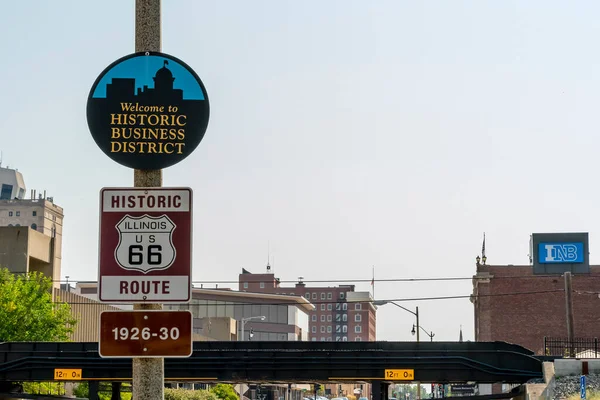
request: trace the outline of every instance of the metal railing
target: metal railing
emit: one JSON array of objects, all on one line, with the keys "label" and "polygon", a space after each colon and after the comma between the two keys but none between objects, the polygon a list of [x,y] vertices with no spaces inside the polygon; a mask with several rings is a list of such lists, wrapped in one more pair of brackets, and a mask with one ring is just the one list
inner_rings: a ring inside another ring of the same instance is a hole
[{"label": "metal railing", "polygon": [[597,338],[574,338],[570,340],[566,338],[544,337],[544,354],[547,356],[557,356],[569,358],[600,358],[600,351]]}]

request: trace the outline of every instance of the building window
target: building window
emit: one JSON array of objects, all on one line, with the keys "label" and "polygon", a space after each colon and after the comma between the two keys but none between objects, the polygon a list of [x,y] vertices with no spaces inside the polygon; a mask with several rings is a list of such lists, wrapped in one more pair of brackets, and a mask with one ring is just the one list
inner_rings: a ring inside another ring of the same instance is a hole
[{"label": "building window", "polygon": [[340,295],[340,299],[344,299],[345,297],[345,293],[344,292],[340,292],[339,297]]},{"label": "building window", "polygon": [[36,230],[37,230],[37,224],[33,223],[32,225],[31,223],[31,229]]},{"label": "building window", "polygon": [[325,304],[321,304],[321,311],[325,311],[326,307],[326,305]]},{"label": "building window", "polygon": [[357,337],[356,336],[355,341],[358,342],[362,341],[361,337]]},{"label": "building window", "polygon": [[14,185],[2,184],[0,194],[0,199],[5,200],[10,200],[12,196],[13,186]]},{"label": "building window", "polygon": [[336,325],[336,329],[335,332],[337,333],[341,333],[341,325]]},{"label": "building window", "polygon": [[312,326],[311,328],[311,332],[314,333],[316,333],[316,326]]},{"label": "building window", "polygon": [[32,216],[35,216],[33,217],[37,216],[37,211],[33,211],[32,214]]},{"label": "building window", "polygon": [[342,306],[342,310],[347,310],[347,303],[343,303]]},{"label": "building window", "polygon": [[331,311],[332,309],[332,304],[327,304],[327,310]]},{"label": "building window", "polygon": [[362,319],[360,314],[356,314],[355,317],[355,322],[361,322]]},{"label": "building window", "polygon": [[315,300],[317,299],[317,293],[312,293],[312,299]]},{"label": "building window", "polygon": [[347,322],[347,314],[343,314],[342,316],[342,320],[343,322]]},{"label": "building window", "polygon": [[317,315],[313,314],[311,317],[312,322],[316,322],[317,320]]},{"label": "building window", "polygon": [[328,342],[331,342],[332,340],[331,336],[330,338],[329,336],[327,339]]},{"label": "building window", "polygon": [[355,306],[355,310],[361,310],[362,308],[360,303],[356,303]]},{"label": "building window", "polygon": [[339,315],[336,315],[336,320],[335,318],[336,322],[340,322],[341,320],[341,315],[337,314]]},{"label": "building window", "polygon": [[311,340],[311,341],[315,342],[313,341],[317,341],[317,338],[316,337],[312,337]]},{"label": "building window", "polygon": [[327,321],[330,322],[332,321],[332,316],[331,315],[327,315]]},{"label": "building window", "polygon": [[331,326],[327,326],[327,333],[331,333],[332,331],[332,327]]},{"label": "building window", "polygon": [[326,341],[326,338],[325,337],[321,337],[321,341]]},{"label": "building window", "polygon": [[16,215],[17,217],[20,216],[20,211],[16,211]]},{"label": "building window", "polygon": [[325,300],[326,296],[326,294],[325,293],[321,293],[321,300]]},{"label": "building window", "polygon": [[327,299],[331,300],[332,298],[332,293],[330,292],[328,293],[327,294]]},{"label": "building window", "polygon": [[339,310],[337,311],[341,310],[341,304],[340,303],[336,303],[336,310]]},{"label": "building window", "polygon": [[347,336],[343,336],[342,339],[343,342],[346,342],[347,340]]},{"label": "building window", "polygon": [[347,333],[347,325],[343,325],[342,327],[342,331],[343,333]]},{"label": "building window", "polygon": [[248,282],[244,282],[243,284],[243,288],[246,289],[248,289]]},{"label": "building window", "polygon": [[336,338],[336,342],[338,342],[342,339],[338,336],[336,336],[335,340]]},{"label": "building window", "polygon": [[320,332],[323,333],[325,333],[325,326],[321,326],[320,328]]},{"label": "building window", "polygon": [[13,211],[9,211],[8,213],[9,217],[12,217],[13,215]]},{"label": "building window", "polygon": [[326,315],[321,315],[321,322],[325,322],[326,317],[324,316]]},{"label": "building window", "polygon": [[310,299],[310,294],[311,293],[307,292],[304,297],[307,299]]},{"label": "building window", "polygon": [[362,329],[360,325],[356,326],[355,327],[355,333],[362,333],[362,332],[361,328]]},{"label": "building window", "polygon": [[260,288],[263,289],[265,288],[265,283],[264,282],[260,282]]}]

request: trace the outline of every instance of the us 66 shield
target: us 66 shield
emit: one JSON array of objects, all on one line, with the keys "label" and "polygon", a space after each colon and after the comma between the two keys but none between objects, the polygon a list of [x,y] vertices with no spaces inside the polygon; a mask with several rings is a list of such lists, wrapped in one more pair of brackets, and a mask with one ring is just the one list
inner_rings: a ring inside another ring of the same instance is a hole
[{"label": "us 66 shield", "polygon": [[99,300],[105,302],[129,302],[133,303],[154,302],[186,302],[190,300],[191,289],[192,235],[192,192],[190,188],[105,188],[101,190],[100,207]]}]

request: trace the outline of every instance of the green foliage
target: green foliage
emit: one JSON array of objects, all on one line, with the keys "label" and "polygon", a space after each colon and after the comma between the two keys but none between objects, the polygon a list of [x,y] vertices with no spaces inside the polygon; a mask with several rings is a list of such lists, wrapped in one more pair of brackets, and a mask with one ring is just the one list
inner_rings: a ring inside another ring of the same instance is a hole
[{"label": "green foliage", "polygon": [[15,275],[4,268],[0,268],[0,323],[0,341],[67,341],[74,328],[77,320],[71,316],[69,304],[64,303],[52,303],[52,281],[40,273],[35,272],[24,275]]},{"label": "green foliage", "polygon": [[[112,394],[112,387],[110,383],[106,382],[100,382],[98,396],[100,400],[111,400]],[[82,381],[74,388],[73,393],[76,397],[81,398],[89,398],[89,385],[87,381]],[[121,391],[120,396],[121,400],[132,400],[132,392],[127,392]],[[128,384],[123,384],[123,390]]]},{"label": "green foliage", "polygon": [[218,399],[223,400],[237,400],[239,397],[231,384],[222,384],[220,383],[215,386],[210,389],[210,390]]},{"label": "green foliage", "polygon": [[54,395],[64,395],[64,384],[59,382],[23,382],[22,384],[24,393],[31,394]]},{"label": "green foliage", "polygon": [[167,400],[218,400],[217,396],[213,393],[209,391],[203,390],[192,390],[176,389],[164,388],[164,399]]}]

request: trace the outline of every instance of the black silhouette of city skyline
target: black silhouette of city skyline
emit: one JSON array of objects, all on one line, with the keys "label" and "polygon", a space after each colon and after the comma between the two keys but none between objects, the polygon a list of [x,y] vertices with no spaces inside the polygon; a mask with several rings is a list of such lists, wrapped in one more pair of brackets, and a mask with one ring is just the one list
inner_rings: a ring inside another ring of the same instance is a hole
[{"label": "black silhouette of city skyline", "polygon": [[173,89],[175,78],[172,73],[167,67],[168,61],[164,60],[163,68],[158,69],[153,79],[154,83],[154,88],[149,88],[147,84],[136,89],[135,78],[112,78],[111,83],[106,83],[106,99],[133,100],[141,101],[145,103],[179,103],[183,101],[183,89]]}]

